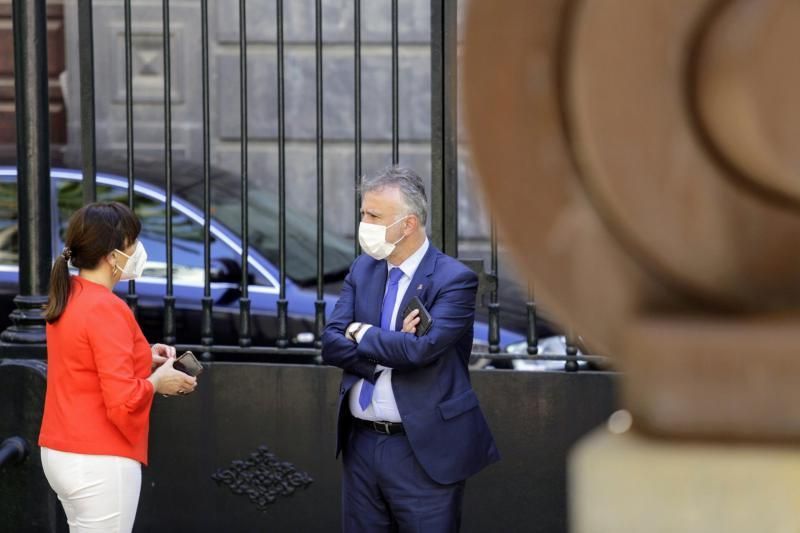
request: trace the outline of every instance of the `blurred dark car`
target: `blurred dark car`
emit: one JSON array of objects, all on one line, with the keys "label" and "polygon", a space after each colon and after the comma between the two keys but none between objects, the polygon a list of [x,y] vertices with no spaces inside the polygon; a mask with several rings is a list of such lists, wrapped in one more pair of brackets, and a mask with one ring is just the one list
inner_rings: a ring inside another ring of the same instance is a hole
[{"label": "blurred dark car", "polygon": [[[203,223],[203,171],[201,166],[183,162],[173,166],[172,222],[173,226],[173,284],[176,301],[176,331],[178,344],[199,344],[204,280]],[[211,174],[212,219],[210,224],[211,256],[211,295],[213,299],[213,336],[215,345],[237,345],[239,332],[239,302],[241,295],[240,183],[238,176],[213,168]],[[153,343],[163,337],[163,299],[166,292],[166,198],[163,181],[163,162],[136,161],[134,195],[135,210],[142,222],[141,240],[148,252],[148,263],[142,278],[135,282],[138,299],[138,319],[147,338]],[[266,194],[252,194],[249,198],[249,293],[252,313],[251,330],[253,345],[275,345],[278,328],[277,303],[279,293],[277,201]],[[291,347],[307,347],[313,343],[316,293],[316,223],[313,218],[286,211],[286,298],[288,302],[288,330]],[[7,327],[18,289],[18,263],[16,167],[0,167],[0,329]],[[65,168],[53,168],[51,172],[51,195],[55,200],[52,211],[53,255],[61,252],[68,217],[82,205],[81,171]],[[326,313],[330,314],[337,299],[338,289],[353,259],[353,243],[326,232],[324,236],[324,270]],[[97,180],[97,200],[127,203],[128,187],[124,162],[100,162]],[[475,322],[476,349],[483,351],[489,334],[486,323]],[[503,345],[523,340],[522,336],[509,331],[501,331]],[[127,281],[115,286],[115,292],[122,297],[128,292]]]}]

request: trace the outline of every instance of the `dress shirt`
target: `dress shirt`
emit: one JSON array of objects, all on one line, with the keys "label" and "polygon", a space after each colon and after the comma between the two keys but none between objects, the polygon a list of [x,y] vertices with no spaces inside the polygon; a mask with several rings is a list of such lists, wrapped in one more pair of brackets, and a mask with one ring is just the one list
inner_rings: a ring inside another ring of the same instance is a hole
[{"label": "dress shirt", "polygon": [[[352,388],[349,395],[349,405],[351,413],[354,417],[367,420],[397,422],[402,421],[398,410],[391,383],[392,375],[392,369],[377,364],[376,372],[382,370],[376,382],[371,404],[365,410],[361,409],[358,400],[364,379],[358,380]],[[399,279],[397,296],[392,314],[391,329],[394,330],[400,305],[418,267],[429,248],[429,242],[427,237],[424,242],[414,253],[398,266],[393,266],[387,260],[387,282],[389,269],[400,268],[404,275]],[[356,342],[360,342],[369,327],[363,327],[356,338]]]}]

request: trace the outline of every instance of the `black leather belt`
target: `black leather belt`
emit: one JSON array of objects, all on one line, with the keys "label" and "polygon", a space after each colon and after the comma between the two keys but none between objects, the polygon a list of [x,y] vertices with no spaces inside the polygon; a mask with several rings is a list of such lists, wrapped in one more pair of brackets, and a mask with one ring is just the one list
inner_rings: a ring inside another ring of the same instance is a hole
[{"label": "black leather belt", "polygon": [[371,421],[358,418],[353,418],[358,426],[383,434],[388,435],[405,434],[404,428],[402,423],[379,421]]}]

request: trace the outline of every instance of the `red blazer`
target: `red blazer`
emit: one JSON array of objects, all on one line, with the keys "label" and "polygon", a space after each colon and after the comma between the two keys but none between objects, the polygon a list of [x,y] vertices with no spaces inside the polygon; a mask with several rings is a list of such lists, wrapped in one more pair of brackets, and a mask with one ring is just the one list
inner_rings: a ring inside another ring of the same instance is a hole
[{"label": "red blazer", "polygon": [[146,465],[150,410],[155,389],[147,379],[151,375],[152,359],[151,349],[127,304],[106,287],[74,275],[71,279],[71,291],[67,306],[58,320],[46,326],[48,363],[45,405],[39,441],[40,446],[67,452],[128,457]]}]

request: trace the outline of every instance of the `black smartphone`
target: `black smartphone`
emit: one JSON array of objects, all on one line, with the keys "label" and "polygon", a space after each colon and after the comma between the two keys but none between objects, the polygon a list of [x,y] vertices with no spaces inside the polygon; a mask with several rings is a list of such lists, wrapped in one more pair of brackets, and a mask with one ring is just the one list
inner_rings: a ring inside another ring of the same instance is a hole
[{"label": "black smartphone", "polygon": [[187,351],[176,359],[172,367],[193,377],[194,377],[203,372],[203,368],[200,362],[199,362],[191,351]]},{"label": "black smartphone", "polygon": [[420,321],[417,325],[415,335],[418,337],[425,335],[431,328],[433,320],[430,314],[421,301],[416,295],[409,302],[405,308],[402,315],[405,319],[413,310],[418,309]]}]

